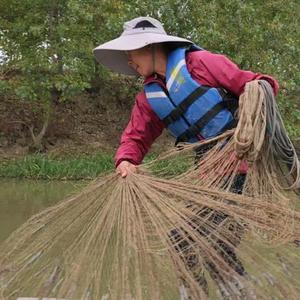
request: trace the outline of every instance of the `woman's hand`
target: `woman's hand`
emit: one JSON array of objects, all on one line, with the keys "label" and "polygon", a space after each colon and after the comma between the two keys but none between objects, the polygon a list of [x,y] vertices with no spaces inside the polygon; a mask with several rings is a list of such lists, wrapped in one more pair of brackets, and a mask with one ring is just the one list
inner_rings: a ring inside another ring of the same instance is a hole
[{"label": "woman's hand", "polygon": [[133,173],[137,173],[137,166],[133,164],[128,161],[122,161],[118,166],[116,169],[116,172],[123,178],[125,178],[128,174]]}]

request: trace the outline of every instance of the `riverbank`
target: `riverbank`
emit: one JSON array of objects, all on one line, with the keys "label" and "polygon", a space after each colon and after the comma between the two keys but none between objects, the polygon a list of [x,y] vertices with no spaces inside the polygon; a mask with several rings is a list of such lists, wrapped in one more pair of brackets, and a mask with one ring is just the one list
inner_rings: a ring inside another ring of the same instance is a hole
[{"label": "riverbank", "polygon": [[[30,115],[33,107],[24,102],[13,102],[11,98],[3,102],[0,111],[3,118],[0,124],[0,178],[20,178],[50,180],[70,180],[93,179],[107,171],[112,171],[114,167],[113,157],[119,143],[120,136],[129,119],[131,103],[112,101],[104,107],[100,96],[92,97],[85,94],[68,103],[61,103],[57,106],[54,119],[48,129],[44,139],[43,149],[38,153],[32,153],[30,146],[31,142],[27,127],[16,121],[18,116]],[[174,141],[165,131],[152,146],[150,154],[146,159],[150,159],[174,146]],[[185,168],[184,163],[178,161],[170,167],[160,164],[156,169],[160,171],[165,168],[166,172],[179,173]],[[300,151],[300,140],[295,137],[297,147]],[[296,124],[292,131],[298,132]]]},{"label": "riverbank", "polygon": [[[59,155],[55,155],[52,153],[46,153],[28,154],[23,156],[15,157],[3,160],[0,159],[0,178],[16,178],[23,179],[46,180],[87,180],[94,179],[105,172],[114,171],[114,152],[94,152],[88,153],[89,152],[76,153],[64,153]],[[157,162],[159,163],[153,165],[152,170],[155,174],[156,172],[163,173],[167,175],[175,175],[182,172],[193,163],[193,158],[192,155],[188,161],[185,157],[177,157],[173,159]],[[145,163],[155,159],[160,152],[165,150],[155,145],[153,150],[145,157]],[[295,143],[299,154],[300,156],[300,147],[299,143]]]}]

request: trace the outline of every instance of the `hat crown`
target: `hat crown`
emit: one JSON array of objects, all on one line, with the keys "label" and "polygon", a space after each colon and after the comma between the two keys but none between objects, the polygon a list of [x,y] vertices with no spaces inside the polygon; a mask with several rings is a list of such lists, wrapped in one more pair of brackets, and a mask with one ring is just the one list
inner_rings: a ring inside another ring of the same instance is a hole
[{"label": "hat crown", "polygon": [[122,35],[130,35],[144,33],[153,33],[162,34],[166,35],[167,34],[164,29],[161,23],[157,20],[153,18],[149,17],[139,17],[126,22],[125,22],[123,27],[124,31],[123,31]]}]

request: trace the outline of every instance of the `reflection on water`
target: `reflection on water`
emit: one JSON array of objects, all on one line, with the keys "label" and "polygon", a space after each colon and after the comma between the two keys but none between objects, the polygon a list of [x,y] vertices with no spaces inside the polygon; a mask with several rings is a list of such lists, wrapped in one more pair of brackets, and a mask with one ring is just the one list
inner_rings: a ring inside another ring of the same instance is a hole
[{"label": "reflection on water", "polygon": [[0,242],[7,238],[10,233],[16,229],[28,219],[29,217],[45,208],[54,204],[68,195],[80,189],[85,184],[84,182],[58,181],[49,181],[15,180],[8,179],[10,180],[0,180]]}]

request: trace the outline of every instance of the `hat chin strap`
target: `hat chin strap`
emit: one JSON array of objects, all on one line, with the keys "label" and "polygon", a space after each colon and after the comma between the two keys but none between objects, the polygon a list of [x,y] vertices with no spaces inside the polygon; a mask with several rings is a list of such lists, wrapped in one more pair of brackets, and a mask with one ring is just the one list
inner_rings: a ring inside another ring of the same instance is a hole
[{"label": "hat chin strap", "polygon": [[155,56],[156,52],[155,54],[156,51],[155,46],[153,43],[151,47],[152,49],[152,64],[153,72],[151,73],[155,74]]}]

